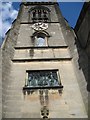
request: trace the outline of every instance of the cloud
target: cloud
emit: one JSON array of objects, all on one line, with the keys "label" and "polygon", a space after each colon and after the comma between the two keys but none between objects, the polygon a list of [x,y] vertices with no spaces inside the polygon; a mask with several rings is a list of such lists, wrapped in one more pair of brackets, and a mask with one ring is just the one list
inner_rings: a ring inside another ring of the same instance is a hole
[{"label": "cloud", "polygon": [[3,21],[2,28],[2,37],[4,37],[6,32],[8,31],[9,28],[10,30],[11,24],[10,23],[5,21],[4,23]]},{"label": "cloud", "polygon": [[13,11],[11,14],[11,19],[15,19],[17,17],[18,11],[14,10]]},{"label": "cloud", "polygon": [[0,5],[0,19],[1,17],[0,22],[0,37],[4,38],[5,37],[5,33],[9,30],[7,29],[10,29],[12,21],[17,17],[18,11],[13,8],[13,6],[12,2],[2,2]]}]

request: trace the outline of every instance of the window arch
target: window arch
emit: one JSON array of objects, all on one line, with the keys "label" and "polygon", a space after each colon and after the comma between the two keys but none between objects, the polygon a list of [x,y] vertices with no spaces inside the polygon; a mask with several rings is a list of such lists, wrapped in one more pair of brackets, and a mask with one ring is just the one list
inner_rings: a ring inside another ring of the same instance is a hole
[{"label": "window arch", "polygon": [[34,6],[36,7],[32,7],[29,11],[30,15],[30,20],[33,22],[49,22],[50,20],[50,12],[49,8],[48,8],[44,6]]},{"label": "window arch", "polygon": [[32,37],[32,39],[34,42],[34,46],[39,47],[48,46],[48,40],[49,34],[47,32],[41,31],[43,32],[35,32]]}]

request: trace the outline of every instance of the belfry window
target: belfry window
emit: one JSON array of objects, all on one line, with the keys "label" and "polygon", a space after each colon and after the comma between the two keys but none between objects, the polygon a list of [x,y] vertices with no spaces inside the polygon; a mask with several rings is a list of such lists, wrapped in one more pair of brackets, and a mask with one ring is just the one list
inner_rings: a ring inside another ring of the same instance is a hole
[{"label": "belfry window", "polygon": [[33,8],[30,10],[31,21],[34,22],[49,22],[50,20],[50,11],[47,7],[43,6],[37,6]]},{"label": "belfry window", "polygon": [[54,86],[60,86],[61,84],[61,83],[58,76],[58,70],[38,70],[36,71],[32,70],[34,71],[27,71],[26,74],[27,74],[26,77],[26,81],[25,86],[30,87],[54,87],[52,86],[56,87]]},{"label": "belfry window", "polygon": [[34,10],[33,13],[33,19],[36,18],[36,10]]}]

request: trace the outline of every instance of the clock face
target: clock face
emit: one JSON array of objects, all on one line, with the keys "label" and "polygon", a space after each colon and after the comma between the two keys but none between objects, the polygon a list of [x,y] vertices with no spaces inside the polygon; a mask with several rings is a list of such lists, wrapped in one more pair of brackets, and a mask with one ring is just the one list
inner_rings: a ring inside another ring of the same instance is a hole
[{"label": "clock face", "polygon": [[46,30],[48,28],[48,24],[46,23],[36,23],[32,25],[32,27],[33,29],[38,31],[39,30]]}]

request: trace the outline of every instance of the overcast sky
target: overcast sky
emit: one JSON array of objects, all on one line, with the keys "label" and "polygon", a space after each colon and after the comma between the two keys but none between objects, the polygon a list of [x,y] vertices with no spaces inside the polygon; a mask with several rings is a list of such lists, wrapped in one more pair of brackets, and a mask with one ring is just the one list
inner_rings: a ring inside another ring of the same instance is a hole
[{"label": "overcast sky", "polygon": [[[16,18],[18,13],[20,2],[2,2],[2,4],[0,4],[0,43],[2,42],[2,38],[6,37],[5,36],[5,32],[6,33],[8,29],[10,29],[12,21]],[[60,2],[59,4],[61,11],[63,15],[67,20],[70,26],[74,28],[79,15],[83,5],[83,2],[71,2],[73,3],[69,2]]]}]

